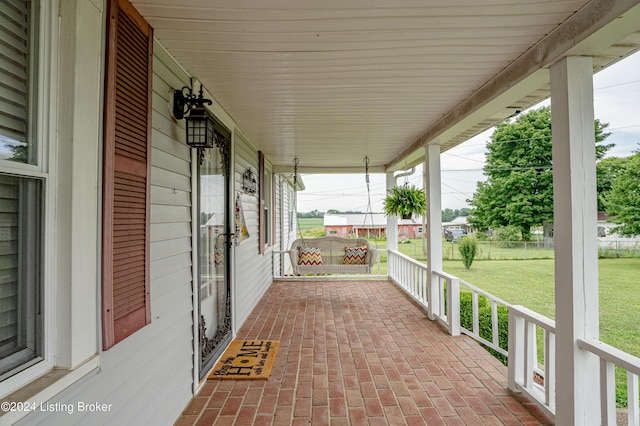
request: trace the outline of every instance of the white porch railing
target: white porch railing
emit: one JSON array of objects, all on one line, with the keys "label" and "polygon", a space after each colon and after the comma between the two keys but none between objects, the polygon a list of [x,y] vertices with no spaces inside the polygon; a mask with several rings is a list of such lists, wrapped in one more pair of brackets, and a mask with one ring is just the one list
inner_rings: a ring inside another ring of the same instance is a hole
[{"label": "white porch railing", "polygon": [[[433,271],[433,279],[429,282],[427,265],[396,251],[388,251],[388,274],[391,279],[418,303],[430,312],[432,318],[444,324],[452,335],[466,334],[501,354],[507,356],[507,352],[499,346],[499,329],[498,310],[499,306],[511,307],[508,303],[454,276],[442,271]],[[491,303],[491,340],[482,337],[480,330],[480,316],[479,295],[484,297]],[[472,319],[470,329],[463,326],[460,321],[460,297],[463,292],[471,293],[472,307],[471,313]],[[428,294],[437,294],[438,296],[430,310],[429,310]],[[432,293],[432,286],[435,286]]]},{"label": "white porch railing", "polygon": [[[522,306],[510,306],[509,313],[509,331],[508,346],[509,360],[508,365],[509,389],[515,392],[522,392],[535,399],[550,416],[555,416],[555,322]],[[537,344],[538,329],[542,330],[544,344],[543,359],[539,360]]]},{"label": "white porch railing", "polygon": [[601,411],[601,424],[604,426],[616,426],[616,397],[615,374],[615,365],[627,371],[627,396],[628,408],[627,417],[628,425],[633,426],[640,426],[640,418],[638,376],[640,376],[640,359],[611,346],[596,340],[588,340],[578,339],[578,347],[594,354],[600,358],[600,389]]},{"label": "white porch railing", "polygon": [[424,308],[428,308],[428,288],[427,269],[425,264],[415,260],[395,250],[388,250],[387,255],[387,272],[388,278],[392,280],[406,292],[411,297]]},{"label": "white porch railing", "polygon": [[435,300],[430,313],[432,318],[437,320],[447,327],[449,332],[453,336],[458,336],[461,330],[460,321],[460,296],[459,279],[449,274],[439,271],[432,271],[432,280],[428,284],[427,288],[436,286],[435,290],[438,296],[437,302]]},{"label": "white porch railing", "polygon": [[[471,294],[472,306],[472,326],[471,330],[461,326],[461,332],[468,335],[488,347],[505,356],[508,356],[508,352],[504,349],[500,347],[499,336],[499,329],[500,325],[499,314],[499,307],[502,306],[508,309],[512,308],[510,304],[479,288],[463,280],[459,280],[460,291],[463,292],[465,291],[463,287],[466,287]],[[490,303],[491,309],[491,339],[490,341],[481,335],[480,324],[480,311],[479,300],[480,296],[484,297]]]}]

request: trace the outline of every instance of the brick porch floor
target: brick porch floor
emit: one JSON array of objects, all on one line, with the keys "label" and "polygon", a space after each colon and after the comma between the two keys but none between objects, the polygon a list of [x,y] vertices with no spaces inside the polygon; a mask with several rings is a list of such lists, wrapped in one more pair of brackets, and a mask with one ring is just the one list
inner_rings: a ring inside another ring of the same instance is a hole
[{"label": "brick porch floor", "polygon": [[256,381],[208,381],[178,419],[175,425],[493,425],[548,424],[531,403],[513,397],[507,390],[507,369],[469,337],[451,337],[435,322],[428,320],[424,311],[408,299],[401,290],[388,281],[298,282],[287,281],[274,283],[239,331],[237,339],[265,339],[280,340],[276,363],[269,379]]}]

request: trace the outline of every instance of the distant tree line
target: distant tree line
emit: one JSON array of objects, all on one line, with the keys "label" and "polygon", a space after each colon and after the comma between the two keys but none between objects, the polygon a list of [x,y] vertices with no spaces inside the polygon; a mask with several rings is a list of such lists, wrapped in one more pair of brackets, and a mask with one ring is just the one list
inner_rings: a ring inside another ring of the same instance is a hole
[{"label": "distant tree line", "polygon": [[442,211],[442,222],[450,222],[459,217],[462,217],[469,216],[471,210],[468,208],[455,209],[455,210],[448,208],[443,210]]},{"label": "distant tree line", "polygon": [[[325,212],[314,210],[307,212],[298,212],[297,215],[298,218],[324,218]],[[326,214],[365,214],[365,212],[359,211],[341,211],[334,209],[328,209]]]},{"label": "distant tree line", "polygon": [[[471,213],[469,208],[453,209],[449,208],[442,210],[442,222],[450,222],[459,217],[463,216],[467,216]],[[298,212],[297,215],[298,218],[324,218],[325,212],[314,210],[307,212]],[[367,212],[357,211],[342,211],[334,209],[328,209],[326,214],[364,214]]]},{"label": "distant tree line", "polygon": [[300,218],[323,218],[325,213],[317,210],[313,210],[309,212],[297,212],[297,217]]}]

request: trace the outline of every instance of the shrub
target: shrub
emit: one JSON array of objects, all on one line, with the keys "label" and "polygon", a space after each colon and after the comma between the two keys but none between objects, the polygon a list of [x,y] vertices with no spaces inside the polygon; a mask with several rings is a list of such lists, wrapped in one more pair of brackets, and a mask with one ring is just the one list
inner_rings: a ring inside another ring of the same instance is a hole
[{"label": "shrub", "polygon": [[463,264],[468,271],[475,257],[477,250],[477,241],[475,237],[464,237],[460,239],[458,248],[462,258]]},{"label": "shrub", "polygon": [[483,232],[477,232],[472,235],[479,241],[486,241],[490,240],[490,236],[487,233]]},{"label": "shrub", "polygon": [[517,227],[509,225],[509,226],[500,227],[495,230],[494,235],[496,240],[501,241],[520,241],[522,236],[521,232]]},{"label": "shrub", "polygon": [[[492,341],[492,328],[491,324],[492,318],[492,312],[491,305],[485,296],[478,294],[478,307],[479,335],[486,340]],[[472,293],[463,291],[460,295],[460,324],[463,328],[473,331],[473,314]],[[504,350],[508,350],[508,308],[504,306],[498,306],[498,346]],[[507,366],[507,357],[488,347],[481,345],[495,357]]]}]

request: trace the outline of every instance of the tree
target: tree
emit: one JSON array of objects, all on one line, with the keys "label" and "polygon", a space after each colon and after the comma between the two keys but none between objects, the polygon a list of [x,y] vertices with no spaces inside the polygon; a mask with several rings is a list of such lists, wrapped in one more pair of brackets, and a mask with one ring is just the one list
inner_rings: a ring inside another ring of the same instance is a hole
[{"label": "tree", "polygon": [[615,157],[603,159],[596,164],[597,190],[598,197],[597,201],[598,207],[598,211],[607,211],[606,200],[617,178],[625,169],[629,159],[628,157],[623,158]]},{"label": "tree", "polygon": [[12,153],[12,156],[7,160],[23,163],[28,163],[28,146],[25,142],[25,144],[15,145],[9,145],[8,147]]},{"label": "tree", "polygon": [[452,210],[451,208],[447,208],[447,209],[442,210],[442,222],[450,222],[457,218],[457,217],[461,217],[468,216],[470,212],[470,208],[464,208]]},{"label": "tree", "polygon": [[458,216],[465,217],[470,215],[471,209],[467,208],[461,208],[459,211],[459,212]]},{"label": "tree", "polygon": [[636,235],[640,235],[640,153],[637,153],[631,157],[629,157],[625,168],[616,178],[608,195],[605,200],[608,214],[616,217],[616,221],[619,225],[614,228],[614,232],[627,236]]},{"label": "tree", "polygon": [[[519,116],[513,121],[506,121],[497,126],[487,146],[486,163],[484,170],[487,180],[477,184],[477,190],[470,202],[473,208],[468,222],[481,230],[511,225],[519,229],[524,240],[530,239],[530,231],[532,227],[541,225],[545,221],[553,221],[553,208],[551,124],[550,107],[544,107]],[[596,158],[601,159],[614,144],[601,144],[611,134],[603,132],[609,125],[595,119]]]},{"label": "tree", "polygon": [[450,222],[456,218],[455,214],[453,210],[449,208],[442,210],[441,218],[442,222]]}]

